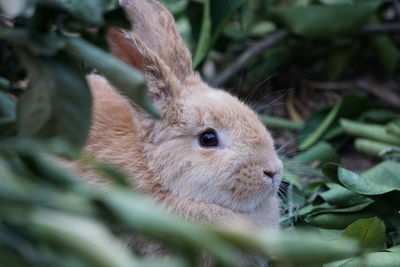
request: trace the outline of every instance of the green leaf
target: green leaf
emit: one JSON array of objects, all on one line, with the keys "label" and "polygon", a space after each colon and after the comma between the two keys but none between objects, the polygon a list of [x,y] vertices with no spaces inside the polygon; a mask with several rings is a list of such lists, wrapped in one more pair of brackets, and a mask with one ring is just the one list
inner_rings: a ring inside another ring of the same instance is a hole
[{"label": "green leaf", "polygon": [[212,43],[214,43],[218,37],[223,27],[228,21],[237,9],[243,5],[247,1],[243,0],[211,0],[210,3],[210,10],[212,25]]},{"label": "green leaf", "polygon": [[106,10],[109,1],[105,0],[84,0],[86,1],[78,0],[67,0],[69,1],[61,0],[37,0],[41,6],[53,8],[62,9],[68,12],[72,16],[76,19],[86,23],[99,26],[103,24],[104,20],[103,19],[103,14]]},{"label": "green leaf", "polygon": [[370,106],[369,102],[365,98],[355,95],[351,94],[347,94],[337,103],[325,117],[321,120],[323,114],[317,113],[318,117],[313,116],[306,122],[307,128],[306,126],[300,134],[308,136],[299,144],[300,149],[306,149],[310,147],[323,137],[328,131],[335,128],[338,123],[338,118],[353,118],[357,116],[362,112],[368,109]]},{"label": "green leaf", "polygon": [[363,112],[360,118],[361,121],[379,123],[387,123],[393,120],[400,119],[400,114],[394,110],[382,109],[373,108],[369,110],[364,112]]},{"label": "green leaf", "polygon": [[[243,0],[205,0],[203,2],[201,23],[199,20],[199,12],[195,12],[194,8],[198,5],[196,4],[191,4],[190,12],[195,13],[195,17],[193,18],[189,17],[195,33],[194,39],[195,38],[197,43],[193,58],[193,67],[196,68],[203,61],[210,49],[212,44],[215,43],[223,28],[233,14],[245,1]],[[200,32],[198,36],[196,36],[196,31]]]},{"label": "green leaf", "polygon": [[324,163],[331,162],[337,162],[339,161],[339,157],[337,153],[334,149],[329,143],[321,141],[316,144],[305,151],[300,153],[293,158],[296,161],[304,163],[310,163],[315,162],[317,161],[319,165],[326,164]]},{"label": "green leaf", "polygon": [[186,8],[188,4],[188,0],[161,0],[161,1],[169,10],[172,14],[176,15],[182,13]]},{"label": "green leaf", "polygon": [[329,78],[331,80],[337,80],[340,76],[346,69],[349,63],[353,57],[359,50],[360,47],[358,43],[352,44],[352,45],[335,49],[330,53],[329,53],[327,65]]},{"label": "green leaf", "polygon": [[362,247],[374,250],[382,249],[385,244],[386,238],[385,234],[386,232],[386,227],[383,221],[375,217],[376,218],[365,219],[361,219],[356,221],[345,228],[342,234],[339,238],[349,238],[357,240]]},{"label": "green leaf", "polygon": [[287,27],[294,33],[300,36],[315,39],[327,39],[350,34],[355,32],[364,25],[382,2],[380,1],[365,1],[365,2],[348,5],[338,5],[324,6],[320,5],[306,6],[297,6],[293,5],[288,7],[273,7],[270,12],[272,17],[284,24]]},{"label": "green leaf", "polygon": [[133,194],[127,190],[118,190],[99,196],[97,201],[103,205],[116,219],[131,229],[176,245],[180,244],[184,241],[187,244],[203,249],[223,262],[229,265],[233,265],[232,256],[233,250],[227,245],[201,226],[181,220],[176,217],[157,207],[148,200]]},{"label": "green leaf", "polygon": [[308,148],[312,145],[318,141],[318,140],[333,122],[337,116],[344,100],[340,100],[328,114],[316,130],[305,139],[299,146],[300,149],[304,149]]},{"label": "green leaf", "polygon": [[400,120],[395,120],[397,121],[393,121],[387,125],[386,129],[389,134],[390,132],[390,134],[398,136],[399,140],[400,138]]},{"label": "green leaf", "polygon": [[[285,231],[266,230],[243,234],[226,229],[216,230],[217,234],[225,240],[244,250],[249,250],[272,258],[279,262],[285,263],[289,262],[296,266],[304,264],[308,266],[306,263],[312,264],[328,262],[330,258],[343,258],[347,254],[353,255],[359,251],[359,247],[355,243],[349,240],[340,240],[329,242],[324,240],[317,234],[306,231],[297,230],[293,232]],[[309,251],[313,251],[313,257],[310,257]]]},{"label": "green leaf", "polygon": [[16,100],[11,98],[12,97],[2,92],[0,92],[0,135],[7,135],[14,132],[15,131],[16,115]]},{"label": "green leaf", "polygon": [[328,214],[350,213],[360,211],[367,207],[374,202],[373,200],[366,198],[362,199],[360,199],[358,203],[353,205],[345,205],[345,207],[339,208],[337,208],[327,203],[319,204],[321,205],[313,206],[309,211],[308,209],[306,214],[303,210],[302,215],[307,215],[307,216],[304,221],[310,221],[318,215],[323,214],[325,214],[330,213]]},{"label": "green leaf", "polygon": [[320,198],[321,197],[327,202],[332,205],[338,206],[341,207],[350,207],[361,204],[367,203],[371,203],[374,201],[356,193],[349,190],[344,187],[334,183],[326,183],[325,185],[328,189],[329,190],[319,193]]},{"label": "green leaf", "polygon": [[374,267],[389,266],[398,266],[400,259],[400,252],[381,251],[383,252],[378,252],[368,253],[359,257],[344,260],[327,264],[324,264],[324,267],[343,267],[366,266]]},{"label": "green leaf", "polygon": [[399,63],[399,52],[396,46],[393,42],[388,36],[383,35],[379,35],[377,36],[371,37],[370,41],[378,56],[387,73],[391,75],[393,75]]},{"label": "green leaf", "polygon": [[259,60],[254,62],[253,64],[248,67],[252,69],[250,73],[252,79],[256,81],[262,80],[269,76],[273,75],[275,73],[281,68],[287,64],[292,60],[296,50],[293,45],[283,44],[271,48],[266,51]]},{"label": "green leaf", "polygon": [[356,212],[354,213],[325,213],[314,216],[307,219],[310,224],[316,227],[330,229],[343,229],[352,223],[360,219],[364,219],[371,218],[375,217],[375,214],[371,212]]},{"label": "green leaf", "polygon": [[386,161],[376,165],[376,166],[360,175],[340,167],[334,164],[328,164],[324,166],[323,171],[326,176],[334,181],[339,182],[352,191],[365,195],[379,195],[395,191],[400,197],[400,176],[398,175],[400,172],[400,163],[390,161]]},{"label": "green leaf", "polygon": [[[389,75],[393,75],[399,63],[400,55],[398,50],[395,44],[389,36],[385,35],[376,35],[370,37],[369,40],[371,45],[374,49],[386,71]],[[381,24],[380,20],[379,20],[378,16],[373,16],[370,21],[370,23]]]},{"label": "green leaf", "polygon": [[21,16],[24,17],[29,17],[33,14],[36,0],[14,0],[10,1],[6,0],[0,0],[0,9],[2,13],[6,16],[10,18],[13,18]]},{"label": "green leaf", "polygon": [[107,26],[115,26],[120,28],[129,29],[130,29],[131,25],[124,12],[121,8],[116,8],[104,13],[104,17],[105,23]]},{"label": "green leaf", "polygon": [[119,266],[123,267],[138,266],[138,262],[129,251],[128,249],[122,247],[107,229],[100,223],[88,218],[70,215],[63,213],[54,211],[37,209],[32,213],[30,224],[34,231],[41,235],[43,239],[46,239],[53,243],[72,251],[89,261],[94,266],[108,267]]},{"label": "green leaf", "polygon": [[60,138],[66,141],[75,151],[74,155],[68,156],[76,156],[84,144],[88,135],[91,121],[91,95],[85,79],[83,75],[78,69],[68,62],[67,58],[60,57],[56,58],[44,58],[35,56],[25,51],[20,50],[19,53],[21,59],[28,72],[30,87],[20,98],[18,102],[17,127],[19,136],[26,138],[37,138],[41,139]]},{"label": "green leaf", "polygon": [[63,48],[65,47],[65,42],[54,32],[50,32],[39,34],[35,32],[28,29],[12,28],[7,28],[0,25],[0,39],[4,39],[9,42],[16,47],[21,48],[27,49],[33,54],[38,55],[49,56],[53,56]]},{"label": "green leaf", "polygon": [[193,67],[195,68],[200,64],[207,54],[210,47],[212,35],[211,30],[212,32],[212,27],[210,9],[210,0],[205,0],[203,4],[203,11],[200,35],[199,36],[193,58]]}]

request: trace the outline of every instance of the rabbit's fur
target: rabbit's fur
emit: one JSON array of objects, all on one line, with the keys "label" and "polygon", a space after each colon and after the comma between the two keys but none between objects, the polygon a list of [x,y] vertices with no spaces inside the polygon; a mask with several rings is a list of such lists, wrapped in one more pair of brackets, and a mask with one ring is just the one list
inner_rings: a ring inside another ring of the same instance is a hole
[{"label": "rabbit's fur", "polygon": [[[227,92],[208,87],[192,69],[191,55],[180,36],[170,13],[158,2],[151,0],[122,0],[120,2],[132,23],[132,31],[112,29],[107,36],[112,53],[125,62],[143,71],[146,75],[149,94],[161,113],[161,120],[151,118],[121,95],[101,76],[91,74],[88,78],[94,99],[94,114],[90,136],[87,142],[86,151],[103,161],[122,167],[133,187],[161,203],[170,210],[187,218],[192,218],[211,222],[230,223],[247,221],[259,225],[277,227],[279,218],[279,204],[277,193],[281,178],[282,164],[275,151],[273,141],[269,133],[251,109]],[[198,135],[207,129],[214,129],[218,136],[219,146],[206,149],[199,144]],[[80,169],[88,179],[96,183],[101,182],[91,172]]]}]

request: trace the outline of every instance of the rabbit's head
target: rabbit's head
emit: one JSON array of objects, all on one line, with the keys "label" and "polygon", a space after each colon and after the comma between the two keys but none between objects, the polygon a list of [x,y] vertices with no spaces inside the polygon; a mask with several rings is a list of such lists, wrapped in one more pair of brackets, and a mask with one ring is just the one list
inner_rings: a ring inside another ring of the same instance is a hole
[{"label": "rabbit's head", "polygon": [[208,87],[192,69],[191,55],[180,36],[171,15],[163,6],[152,0],[122,0],[121,3],[133,25],[132,31],[111,30],[108,37],[112,53],[124,61],[146,73],[149,94],[161,113],[161,120],[153,119],[143,113],[140,117],[134,116],[133,121],[140,127],[145,142],[143,146],[151,170],[160,174],[162,187],[185,198],[218,204],[239,212],[247,212],[255,209],[270,197],[275,197],[280,183],[282,168],[282,164],[275,151],[271,136],[252,110],[227,92]]}]

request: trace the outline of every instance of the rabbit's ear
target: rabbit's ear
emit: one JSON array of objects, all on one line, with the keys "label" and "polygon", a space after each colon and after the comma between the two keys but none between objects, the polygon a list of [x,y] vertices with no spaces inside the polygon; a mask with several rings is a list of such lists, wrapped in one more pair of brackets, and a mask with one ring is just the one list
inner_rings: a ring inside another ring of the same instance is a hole
[{"label": "rabbit's ear", "polygon": [[[120,0],[121,5],[132,25],[132,30],[128,32],[126,37],[130,36],[133,39],[139,41],[142,46],[136,49],[140,51],[134,51],[128,47],[119,47],[127,53],[123,56],[133,57],[143,49],[155,55],[166,64],[177,79],[182,83],[189,76],[193,75],[191,54],[181,37],[175,23],[174,19],[168,10],[161,4],[154,0]],[[139,64],[135,67],[142,69]],[[141,63],[137,60],[135,60],[135,63]],[[117,54],[117,56],[122,56]]]},{"label": "rabbit's ear", "polygon": [[111,51],[111,53],[126,63],[137,68],[146,74],[149,93],[160,110],[162,114],[166,111],[170,99],[175,98],[182,93],[184,83],[191,79],[188,77],[197,77],[192,69],[192,64],[191,55],[183,41],[176,27],[175,22],[172,16],[166,8],[154,0],[120,0],[120,4],[127,15],[132,24],[132,29],[128,31],[113,28],[108,31],[107,38]]},{"label": "rabbit's ear", "polygon": [[160,57],[150,50],[136,37],[134,33],[118,29],[112,29],[108,30],[107,37],[111,53],[126,63],[142,71],[146,75],[148,94],[163,116],[167,111],[171,101],[178,98],[182,93],[184,86],[182,86],[182,82],[176,76],[171,69]]}]

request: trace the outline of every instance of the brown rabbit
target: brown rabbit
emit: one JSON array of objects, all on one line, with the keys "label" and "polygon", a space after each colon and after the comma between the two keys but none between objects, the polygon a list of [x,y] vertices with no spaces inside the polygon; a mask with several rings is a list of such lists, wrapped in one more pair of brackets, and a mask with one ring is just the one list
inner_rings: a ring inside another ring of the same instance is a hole
[{"label": "brown rabbit", "polygon": [[[165,206],[171,211],[187,218],[220,223],[249,222],[262,226],[277,227],[279,219],[279,202],[277,193],[281,178],[282,164],[275,151],[273,141],[269,133],[250,108],[226,92],[208,87],[192,69],[191,55],[180,36],[172,16],[162,5],[153,0],[121,0],[121,4],[132,23],[132,31],[112,29],[107,36],[112,53],[125,62],[143,71],[146,75],[149,94],[161,113],[161,120],[153,119],[121,95],[101,76],[93,75],[88,77],[94,100],[94,116],[91,132],[85,150],[99,159],[120,167],[127,175],[132,186]],[[87,178],[96,183],[101,183],[92,173],[81,170]]]}]

